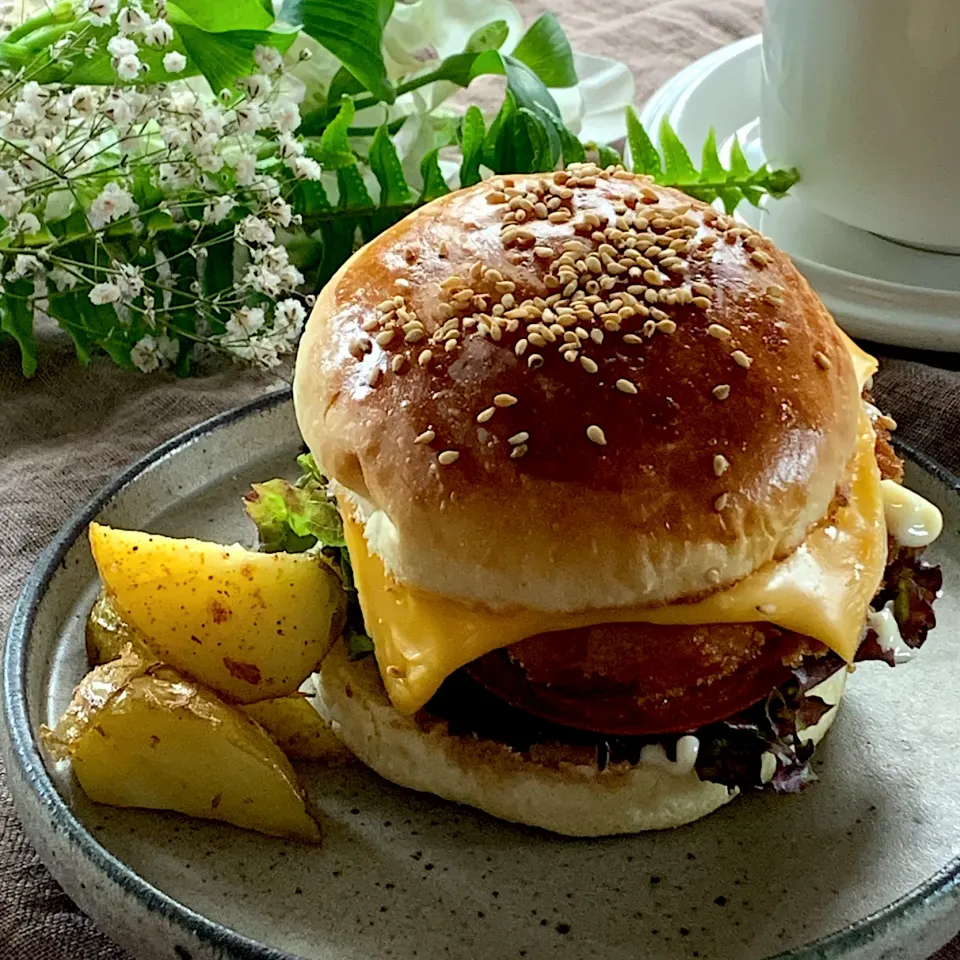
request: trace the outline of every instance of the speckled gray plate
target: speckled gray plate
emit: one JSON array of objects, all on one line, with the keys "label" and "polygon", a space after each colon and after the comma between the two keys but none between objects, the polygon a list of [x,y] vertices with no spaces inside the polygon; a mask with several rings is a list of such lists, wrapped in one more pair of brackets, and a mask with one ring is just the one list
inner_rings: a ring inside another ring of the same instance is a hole
[{"label": "speckled gray plate", "polygon": [[932,554],[946,572],[946,595],[937,609],[942,624],[917,660],[895,670],[871,663],[857,671],[836,726],[818,756],[821,782],[800,797],[744,797],[698,824],[669,833],[592,841],[568,840],[498,822],[478,813],[393,787],[365,770],[327,772],[304,767],[305,778],[326,825],[325,845],[318,850],[168,815],[110,809],[87,802],[64,769],[53,769],[38,752],[37,729],[60,714],[85,667],[81,626],[97,586],[84,528],[95,517],[116,525],[230,541],[251,537],[237,499],[250,481],[291,472],[299,443],[288,395],[282,393],[214,419],[166,445],[136,464],[70,522],[38,562],[15,611],[3,666],[6,765],[17,808],[44,861],[71,896],[136,957],[178,960],[303,957],[319,960],[468,957],[673,960],[677,958],[924,958],[960,929],[960,504],[955,480],[913,455],[907,481],[944,509],[947,531]]}]

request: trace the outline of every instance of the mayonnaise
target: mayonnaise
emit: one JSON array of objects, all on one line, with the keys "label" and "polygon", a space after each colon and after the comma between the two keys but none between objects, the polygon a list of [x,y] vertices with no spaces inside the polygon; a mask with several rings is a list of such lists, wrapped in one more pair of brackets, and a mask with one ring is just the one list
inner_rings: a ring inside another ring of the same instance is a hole
[{"label": "mayonnaise", "polygon": [[942,514],[937,507],[919,495],[894,481],[885,479],[881,483],[887,529],[897,542],[906,547],[919,547],[928,545],[938,538],[942,530],[943,522]]},{"label": "mayonnaise", "polygon": [[697,737],[690,735],[685,735],[678,740],[676,748],[676,760],[670,761],[664,748],[661,744],[648,744],[641,749],[640,762],[663,768],[674,776],[683,776],[693,772],[699,750],[699,741]]},{"label": "mayonnaise", "polygon": [[878,643],[882,650],[888,653],[893,652],[895,663],[903,663],[909,661],[912,657],[912,651],[902,645],[903,641],[893,611],[894,603],[891,599],[879,610],[869,609],[867,616],[867,626],[876,633]]}]

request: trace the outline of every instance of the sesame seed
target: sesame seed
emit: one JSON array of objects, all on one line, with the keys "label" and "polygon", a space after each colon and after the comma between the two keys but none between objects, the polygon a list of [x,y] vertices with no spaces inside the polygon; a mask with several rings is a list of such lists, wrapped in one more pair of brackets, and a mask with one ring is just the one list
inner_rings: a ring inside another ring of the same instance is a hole
[{"label": "sesame seed", "polygon": [[658,270],[649,269],[644,271],[643,275],[644,281],[653,286],[662,286],[666,279]]},{"label": "sesame seed", "polygon": [[554,253],[553,249],[550,247],[542,246],[534,247],[534,253],[536,257],[543,259],[548,259],[553,257]]},{"label": "sesame seed", "polygon": [[581,366],[589,373],[597,373],[599,368],[596,362],[587,356],[581,356],[580,359]]},{"label": "sesame seed", "polygon": [[521,431],[507,439],[508,443],[514,446],[525,443],[529,440],[530,434],[526,431]]},{"label": "sesame seed", "polygon": [[759,604],[757,608],[760,613],[767,615],[771,615],[776,613],[777,608],[775,604],[769,603],[763,603]]},{"label": "sesame seed", "polygon": [[751,364],[753,363],[753,357],[750,357],[741,350],[735,350],[730,355],[739,365],[745,369],[749,369]]},{"label": "sesame seed", "polygon": [[692,284],[692,290],[696,295],[706,297],[712,297],[713,293],[713,289],[709,284],[701,282]]},{"label": "sesame seed", "polygon": [[675,322],[669,318],[659,320],[656,324],[656,329],[661,332],[669,334],[672,334],[676,332],[677,326]]},{"label": "sesame seed", "polygon": [[599,328],[595,328],[590,331],[590,337],[594,342],[598,344],[602,344],[604,339],[604,334]]},{"label": "sesame seed", "polygon": [[727,493],[723,493],[716,498],[714,502],[714,509],[718,512],[722,512],[726,508],[729,498]]},{"label": "sesame seed", "polygon": [[549,213],[547,218],[549,222],[556,224],[568,222],[572,217],[572,213],[566,209],[556,209]]},{"label": "sesame seed", "polygon": [[540,354],[534,353],[528,356],[527,363],[529,369],[538,369],[544,365],[544,359]]},{"label": "sesame seed", "polygon": [[389,298],[377,304],[377,309],[383,312],[388,312],[394,309],[395,305],[393,298]]},{"label": "sesame seed", "polygon": [[728,384],[719,384],[712,389],[712,393],[715,398],[719,400],[724,400],[729,397],[731,389]]},{"label": "sesame seed", "polygon": [[433,358],[433,354],[431,350],[425,349],[418,355],[418,362],[419,366],[424,368],[429,365]]},{"label": "sesame seed", "polygon": [[777,285],[769,285],[766,289],[765,293],[768,296],[776,298],[783,298],[787,295],[785,289]]},{"label": "sesame seed", "polygon": [[507,198],[505,194],[498,191],[487,193],[486,197],[488,204],[502,204],[506,202]]},{"label": "sesame seed", "polygon": [[623,336],[623,341],[628,344],[633,345],[641,344],[643,339],[635,334],[630,333]]},{"label": "sesame seed", "polygon": [[406,364],[406,356],[399,354],[393,357],[391,361],[391,367],[394,373],[398,373],[402,371]]},{"label": "sesame seed", "polygon": [[717,477],[721,476],[726,472],[730,465],[729,460],[721,454],[716,454],[713,459],[713,469],[714,473]]},{"label": "sesame seed", "polygon": [[366,380],[369,386],[373,387],[376,386],[379,381],[382,374],[382,369],[378,366],[374,366],[368,373]]},{"label": "sesame seed", "polygon": [[527,453],[529,448],[526,444],[521,443],[514,447],[513,448],[510,453],[510,457],[514,459],[520,458]]},{"label": "sesame seed", "polygon": [[770,262],[771,257],[761,250],[754,250],[750,255],[750,260],[758,266],[763,267],[767,266]]},{"label": "sesame seed", "polygon": [[425,336],[424,330],[420,328],[413,328],[405,335],[404,339],[406,343],[413,344],[422,340]]},{"label": "sesame seed", "polygon": [[522,356],[526,352],[528,345],[528,341],[523,338],[518,340],[514,348],[515,353],[518,357]]},{"label": "sesame seed", "polygon": [[578,359],[579,353],[574,347],[574,349],[563,351],[565,350],[561,349],[561,354],[566,362],[574,362]]},{"label": "sesame seed", "polygon": [[388,345],[393,339],[395,335],[395,330],[384,330],[375,337],[376,341],[379,346],[383,347]]},{"label": "sesame seed", "polygon": [[720,571],[714,568],[712,568],[707,570],[705,576],[707,581],[714,584],[719,583],[721,579]]},{"label": "sesame seed", "polygon": [[713,323],[708,327],[707,332],[711,336],[721,340],[726,340],[730,339],[732,335],[729,329],[719,324]]},{"label": "sesame seed", "polygon": [[586,435],[590,441],[598,445],[606,445],[607,441],[603,430],[598,425],[589,425],[586,430]]},{"label": "sesame seed", "polygon": [[821,351],[817,351],[814,355],[815,360],[817,364],[821,369],[828,370],[833,366],[832,362],[828,356]]},{"label": "sesame seed", "polygon": [[416,437],[414,441],[415,444],[423,445],[432,443],[436,436],[434,429],[427,429]]},{"label": "sesame seed", "polygon": [[630,380],[620,378],[616,382],[616,388],[621,392],[627,394],[632,394],[634,395],[638,393],[638,389]]},{"label": "sesame seed", "polygon": [[442,466],[450,465],[456,462],[460,458],[460,453],[455,450],[445,450],[439,454],[438,461]]},{"label": "sesame seed", "polygon": [[494,396],[494,405],[497,407],[504,408],[511,407],[518,402],[516,397],[510,394],[505,393],[501,393]]},{"label": "sesame seed", "polygon": [[709,298],[701,296],[695,296],[690,302],[695,306],[702,310],[707,310],[711,305],[711,301]]}]

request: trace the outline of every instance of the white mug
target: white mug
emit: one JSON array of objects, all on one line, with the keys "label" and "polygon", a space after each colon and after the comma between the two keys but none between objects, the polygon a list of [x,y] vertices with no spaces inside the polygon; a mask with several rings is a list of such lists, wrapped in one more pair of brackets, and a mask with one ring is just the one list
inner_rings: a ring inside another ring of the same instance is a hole
[{"label": "white mug", "polygon": [[761,132],[764,151],[770,164],[799,168],[802,196],[820,210],[847,224],[911,245],[960,252],[960,0],[767,0],[764,30]]}]

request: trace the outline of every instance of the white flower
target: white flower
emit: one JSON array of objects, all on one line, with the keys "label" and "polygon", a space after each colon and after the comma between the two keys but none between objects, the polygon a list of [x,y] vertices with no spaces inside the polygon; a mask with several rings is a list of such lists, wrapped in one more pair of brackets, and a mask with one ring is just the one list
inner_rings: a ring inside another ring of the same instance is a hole
[{"label": "white flower", "polygon": [[282,227],[289,227],[293,218],[292,206],[279,197],[273,199],[268,206],[268,214],[273,221]]},{"label": "white flower", "polygon": [[253,133],[260,129],[263,125],[262,114],[257,104],[250,102],[243,102],[236,107],[235,113],[239,130],[245,133]]},{"label": "white flower", "polygon": [[276,71],[282,66],[282,57],[278,50],[270,46],[257,45],[254,50],[254,58],[261,71],[268,74]]},{"label": "white flower", "polygon": [[245,306],[235,313],[227,322],[225,326],[227,332],[232,337],[238,339],[248,338],[262,328],[265,318],[263,308]]},{"label": "white flower", "polygon": [[138,208],[129,192],[122,188],[115,182],[110,181],[91,204],[88,215],[91,225],[97,230],[101,229],[108,223],[116,220],[132,212],[137,212]]},{"label": "white flower", "polygon": [[237,184],[241,186],[249,186],[253,181],[256,174],[256,159],[254,155],[250,154],[242,154],[237,160],[235,166],[235,175]]},{"label": "white flower", "polygon": [[37,233],[40,229],[40,221],[33,213],[20,213],[16,220],[16,232],[19,234],[31,235]]},{"label": "white flower", "polygon": [[223,195],[219,197],[214,201],[206,205],[204,213],[204,220],[209,223],[219,223],[228,217],[230,213],[236,205],[236,201],[230,196]]},{"label": "white flower", "polygon": [[180,348],[179,342],[165,334],[161,334],[157,339],[157,351],[162,360],[172,363],[178,359]]},{"label": "white flower", "polygon": [[306,316],[306,312],[302,304],[297,299],[287,299],[277,303],[274,318],[274,330],[288,336],[292,330],[295,336],[300,331]]},{"label": "white flower", "polygon": [[140,269],[134,265],[125,263],[118,265],[118,273],[115,281],[120,290],[122,296],[125,300],[135,298],[143,291],[144,281]]},{"label": "white flower", "polygon": [[86,5],[86,9],[90,15],[90,21],[93,25],[98,27],[107,24],[116,12],[118,5],[118,0],[87,0]]},{"label": "white flower", "polygon": [[136,55],[138,51],[137,43],[127,37],[118,35],[111,38],[107,45],[107,49],[111,56],[117,59],[129,55]]},{"label": "white flower", "polygon": [[151,21],[148,15],[141,9],[133,4],[128,4],[118,15],[117,22],[122,34],[132,34],[144,32],[151,25]]},{"label": "white flower", "polygon": [[278,139],[278,154],[280,158],[286,160],[304,155],[304,147],[302,143],[288,133],[282,133]]},{"label": "white flower", "polygon": [[160,47],[164,47],[172,41],[174,34],[172,27],[168,24],[166,20],[157,20],[145,29],[144,33],[145,37],[145,43],[150,46]]},{"label": "white flower", "polygon": [[295,157],[287,164],[298,179],[302,179],[315,181],[320,179],[322,172],[320,164],[316,161],[310,158],[304,157]]},{"label": "white flower", "polygon": [[236,235],[250,243],[269,244],[275,240],[275,234],[273,228],[264,220],[260,219],[253,215],[247,215],[235,228]]},{"label": "white flower", "polygon": [[252,189],[263,199],[268,199],[280,195],[280,186],[278,181],[273,176],[265,175],[260,177],[251,184]]},{"label": "white flower", "polygon": [[7,273],[6,278],[9,280],[15,280],[23,278],[32,273],[42,271],[42,266],[40,262],[35,256],[27,254],[18,254],[15,258],[13,268]]},{"label": "white flower", "polygon": [[115,303],[120,300],[121,292],[117,284],[110,282],[102,282],[93,286],[89,292],[89,299],[95,305],[101,305],[111,303]]},{"label": "white flower", "polygon": [[133,81],[139,76],[143,65],[136,55],[127,55],[120,58],[116,65],[116,70],[120,80]]},{"label": "white flower", "polygon": [[50,271],[49,276],[59,292],[71,290],[78,284],[78,277],[59,266],[56,266]]},{"label": "white flower", "polygon": [[269,79],[265,76],[259,74],[255,74],[250,76],[237,79],[236,84],[247,93],[248,97],[253,100],[261,100],[266,98],[272,90],[272,85]]},{"label": "white flower", "polygon": [[161,125],[160,134],[166,146],[172,150],[178,150],[183,148],[189,141],[189,131],[177,122]]},{"label": "white flower", "polygon": [[278,105],[277,111],[275,112],[273,122],[276,129],[281,132],[290,132],[297,129],[300,125],[301,121],[301,116],[297,104],[287,102]]},{"label": "white flower", "polygon": [[222,156],[211,153],[196,157],[197,163],[201,170],[210,173],[217,173],[223,168],[225,161]]},{"label": "white flower", "polygon": [[163,59],[163,66],[167,73],[174,74],[182,72],[185,68],[187,64],[186,56],[178,52],[174,51],[165,55]]},{"label": "white flower", "polygon": [[131,350],[131,360],[140,371],[147,373],[156,371],[160,366],[159,344],[157,338],[148,334],[135,344]]},{"label": "white flower", "polygon": [[103,110],[104,114],[118,126],[123,127],[127,126],[130,122],[132,118],[132,112],[130,107],[126,100],[121,97],[118,93],[114,92],[109,97],[104,105]]},{"label": "white flower", "polygon": [[23,87],[20,92],[20,99],[26,103],[38,114],[42,116],[45,110],[49,95],[49,89],[42,87],[37,81],[28,81]]},{"label": "white flower", "polygon": [[86,86],[82,86],[74,89],[70,95],[70,106],[76,113],[83,117],[88,117],[92,115],[96,107],[96,100],[92,88]]}]

